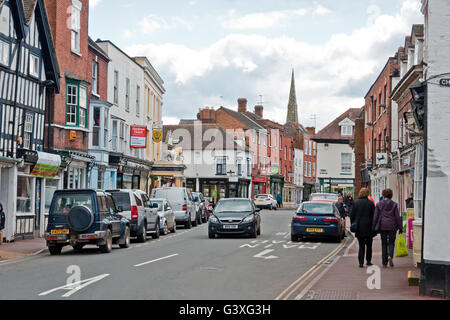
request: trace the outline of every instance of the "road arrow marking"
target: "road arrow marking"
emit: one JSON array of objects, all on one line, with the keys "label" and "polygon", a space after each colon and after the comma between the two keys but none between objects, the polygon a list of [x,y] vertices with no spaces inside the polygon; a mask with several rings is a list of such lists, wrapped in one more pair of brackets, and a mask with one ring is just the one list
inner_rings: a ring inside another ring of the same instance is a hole
[{"label": "road arrow marking", "polygon": [[111,274],[104,274],[96,277],[73,283],[67,284],[65,285],[39,294],[39,296],[45,296],[54,292],[61,290],[69,290],[69,292],[68,292],[61,297],[65,298],[69,297],[80,290],[88,286],[105,278],[109,276]]},{"label": "road arrow marking", "polygon": [[276,259],[280,258],[279,257],[271,255],[272,256],[265,256],[268,254],[276,250],[273,249],[267,249],[269,250],[265,250],[258,254],[252,257],[257,258],[259,258],[267,260]]},{"label": "road arrow marking", "polygon": [[259,244],[253,245],[247,244],[243,244],[245,245],[240,246],[240,248],[249,247],[250,248],[254,248],[259,246]]}]

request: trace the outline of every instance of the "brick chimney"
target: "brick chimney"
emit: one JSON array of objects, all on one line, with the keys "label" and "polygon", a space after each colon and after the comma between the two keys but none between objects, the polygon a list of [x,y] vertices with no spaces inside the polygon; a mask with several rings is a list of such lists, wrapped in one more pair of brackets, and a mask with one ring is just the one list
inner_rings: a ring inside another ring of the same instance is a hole
[{"label": "brick chimney", "polygon": [[247,112],[247,101],[248,103],[247,99],[243,98],[239,98],[241,99],[238,99],[238,111],[239,113],[243,113]]},{"label": "brick chimney", "polygon": [[259,105],[255,106],[255,108],[254,113],[260,117],[263,118],[263,114],[264,108],[262,105]]},{"label": "brick chimney", "polygon": [[198,114],[197,115],[198,120],[202,121],[204,123],[216,123],[216,112],[213,107],[205,107],[204,109],[200,109]]},{"label": "brick chimney", "polygon": [[316,128],[314,127],[307,127],[306,129],[310,134],[315,135],[316,133]]}]

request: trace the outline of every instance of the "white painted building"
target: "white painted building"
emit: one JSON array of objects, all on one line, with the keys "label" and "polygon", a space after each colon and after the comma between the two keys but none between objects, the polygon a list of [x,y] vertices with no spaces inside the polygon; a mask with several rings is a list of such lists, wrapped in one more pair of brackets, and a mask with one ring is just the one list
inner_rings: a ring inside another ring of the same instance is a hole
[{"label": "white painted building", "polygon": [[304,154],[303,150],[294,148],[294,182],[293,182],[295,186],[295,198],[294,196],[295,206],[300,205],[303,199],[303,187],[304,179],[303,175],[304,173],[303,168],[304,158]]},{"label": "white painted building", "polygon": [[96,43],[108,56],[111,60],[108,65],[108,89],[107,100],[111,105],[110,111],[111,117],[110,129],[111,133],[109,165],[119,168],[117,175],[117,188],[132,188],[146,190],[148,189],[148,181],[151,168],[151,162],[145,159],[145,150],[147,146],[145,143],[144,148],[131,148],[131,133],[132,127],[137,125],[144,126],[149,130],[152,128],[151,123],[147,118],[146,101],[147,96],[145,91],[146,85],[144,68],[110,41],[97,40]]},{"label": "white painted building", "polygon": [[424,196],[425,202],[425,210],[423,214],[423,235],[422,272],[420,284],[420,294],[429,295],[436,293],[441,293],[443,297],[450,298],[450,216],[449,212],[450,204],[450,141],[448,137],[450,118],[450,110],[449,106],[450,96],[450,38],[450,2],[442,0],[423,0],[422,12],[425,16],[425,58],[427,65],[425,69],[425,78],[427,85],[427,101],[425,119],[425,176],[426,188]]}]

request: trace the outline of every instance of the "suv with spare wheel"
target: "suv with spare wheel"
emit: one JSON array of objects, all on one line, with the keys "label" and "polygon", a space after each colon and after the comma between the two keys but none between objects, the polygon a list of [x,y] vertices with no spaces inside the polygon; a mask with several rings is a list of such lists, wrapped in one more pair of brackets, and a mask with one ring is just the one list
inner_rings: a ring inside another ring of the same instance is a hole
[{"label": "suv with spare wheel", "polygon": [[51,255],[60,255],[64,246],[71,245],[76,251],[81,250],[86,245],[90,244],[97,245],[103,253],[110,253],[112,250],[112,245],[117,244],[122,248],[128,248],[130,245],[130,222],[121,215],[117,209],[111,194],[102,191],[88,190],[59,190],[54,193],[50,209],[48,220],[48,225],[45,236],[49,250]]}]

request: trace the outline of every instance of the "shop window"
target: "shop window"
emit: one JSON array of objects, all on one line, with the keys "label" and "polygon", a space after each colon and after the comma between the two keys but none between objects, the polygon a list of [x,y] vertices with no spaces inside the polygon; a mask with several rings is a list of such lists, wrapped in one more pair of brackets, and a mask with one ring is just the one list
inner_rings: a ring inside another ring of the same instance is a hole
[{"label": "shop window", "polygon": [[33,184],[33,178],[29,177],[22,176],[18,176],[17,183],[17,207],[16,209],[18,213],[29,213],[33,212],[32,206]]},{"label": "shop window", "polygon": [[55,191],[58,190],[59,182],[59,180],[58,179],[50,180],[52,179],[47,179],[45,185],[45,212],[48,213],[50,209],[51,204]]}]

